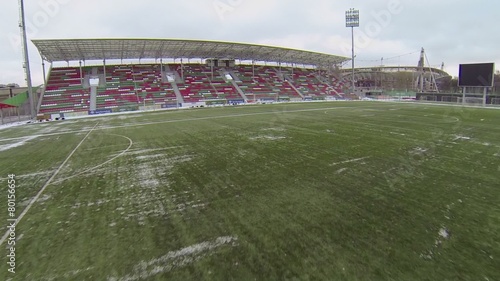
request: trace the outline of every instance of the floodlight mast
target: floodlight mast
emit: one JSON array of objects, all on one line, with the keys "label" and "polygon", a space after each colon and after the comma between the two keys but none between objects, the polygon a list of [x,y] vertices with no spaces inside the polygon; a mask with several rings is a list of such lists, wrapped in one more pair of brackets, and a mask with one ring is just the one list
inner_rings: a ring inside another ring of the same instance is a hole
[{"label": "floodlight mast", "polygon": [[27,83],[28,91],[29,104],[30,110],[30,115],[32,119],[36,116],[34,105],[34,98],[31,78],[29,60],[28,47],[26,31],[25,17],[24,8],[24,0],[19,0],[20,18],[19,26],[21,30],[21,34],[23,45],[23,65],[25,73],[25,78]]},{"label": "floodlight mast", "polygon": [[354,56],[355,58],[354,51],[354,30],[353,32],[354,27],[359,27],[359,10],[357,10],[353,8],[352,8],[346,11],[346,27],[350,27],[351,29],[352,43],[352,67],[351,88],[353,94],[355,90],[354,73]]}]

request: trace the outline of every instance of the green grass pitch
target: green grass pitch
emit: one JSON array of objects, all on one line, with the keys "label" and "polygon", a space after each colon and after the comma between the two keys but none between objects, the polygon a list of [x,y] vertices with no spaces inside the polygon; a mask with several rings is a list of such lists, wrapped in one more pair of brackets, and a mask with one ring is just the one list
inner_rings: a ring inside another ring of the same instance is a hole
[{"label": "green grass pitch", "polygon": [[500,110],[400,103],[360,102],[327,102],[198,109],[109,116],[21,126],[0,130],[0,236],[7,232],[7,207],[8,174],[16,174],[16,216],[27,210],[15,229],[15,273],[9,272],[7,240],[1,246],[0,280],[500,280]]}]

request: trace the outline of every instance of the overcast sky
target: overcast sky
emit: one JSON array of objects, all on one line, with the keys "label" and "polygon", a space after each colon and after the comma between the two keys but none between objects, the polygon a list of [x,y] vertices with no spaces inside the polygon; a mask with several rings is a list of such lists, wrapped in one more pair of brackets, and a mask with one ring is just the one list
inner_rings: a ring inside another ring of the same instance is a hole
[{"label": "overcast sky", "polygon": [[[419,58],[419,51],[424,46],[430,66],[439,67],[443,61],[447,72],[457,77],[459,63],[495,62],[497,70],[500,63],[500,34],[497,26],[500,8],[500,2],[491,0],[466,1],[462,0],[370,0],[307,0],[185,0],[181,1],[155,0],[130,1],[126,0],[25,0],[25,5],[29,39],[112,38],[162,38],[201,39],[262,44],[309,50],[350,57],[351,36],[350,29],[345,27],[345,11],[352,7],[360,10],[360,27],[355,29],[356,51],[356,66],[385,65],[416,65]],[[1,38],[0,53],[0,84],[15,83],[25,85],[22,63],[22,56],[18,25],[19,17],[17,0],[2,0],[0,34]],[[29,41],[29,52],[34,86],[43,83],[40,57],[34,45]]]}]

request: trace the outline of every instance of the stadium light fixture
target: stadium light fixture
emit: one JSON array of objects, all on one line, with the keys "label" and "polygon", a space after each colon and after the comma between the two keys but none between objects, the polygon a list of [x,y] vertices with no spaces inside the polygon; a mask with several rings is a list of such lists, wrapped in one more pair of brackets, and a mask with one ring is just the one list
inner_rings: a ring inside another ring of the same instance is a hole
[{"label": "stadium light fixture", "polygon": [[353,94],[355,90],[354,75],[354,27],[359,27],[359,10],[357,10],[353,8],[352,8],[346,11],[346,27],[350,27],[351,29],[352,41],[352,67],[351,88]]},{"label": "stadium light fixture", "polygon": [[35,105],[34,96],[31,77],[30,65],[29,61],[28,44],[26,30],[25,12],[24,5],[24,0],[19,0],[19,15],[20,19],[19,24],[21,35],[23,46],[22,44],[23,56],[23,64],[28,90],[29,101],[30,113],[32,119],[36,117]]}]

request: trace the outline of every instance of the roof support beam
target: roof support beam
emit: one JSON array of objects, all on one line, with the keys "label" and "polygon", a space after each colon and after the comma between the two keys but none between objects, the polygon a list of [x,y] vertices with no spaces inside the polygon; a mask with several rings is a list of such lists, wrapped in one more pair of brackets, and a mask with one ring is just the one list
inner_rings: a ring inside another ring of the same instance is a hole
[{"label": "roof support beam", "polygon": [[349,60],[349,58],[327,54],[293,49],[260,45],[239,43],[193,40],[163,39],[67,39],[63,40],[32,40],[44,59],[48,61],[68,61],[114,59],[148,59],[169,58],[204,59],[213,57],[240,60],[252,60],[261,62],[284,63],[293,63],[313,66],[326,65],[332,65]]}]

